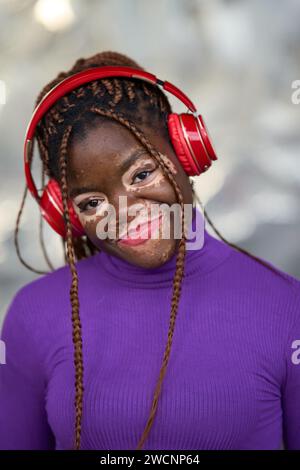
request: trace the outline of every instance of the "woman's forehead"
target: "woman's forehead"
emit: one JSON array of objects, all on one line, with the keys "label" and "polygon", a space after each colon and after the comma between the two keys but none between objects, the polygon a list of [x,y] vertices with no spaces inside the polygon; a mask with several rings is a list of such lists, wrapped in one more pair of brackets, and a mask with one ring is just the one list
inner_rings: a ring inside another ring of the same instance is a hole
[{"label": "woman's forehead", "polygon": [[74,139],[69,151],[69,158],[70,162],[69,169],[74,171],[78,171],[83,169],[90,165],[112,166],[116,167],[121,166],[134,152],[138,152],[145,154],[152,158],[151,154],[147,150],[134,136],[130,131],[122,126],[118,125],[118,129],[114,123],[90,128],[82,139]]},{"label": "woman's forehead", "polygon": [[[121,124],[111,120],[104,123],[100,122],[87,129],[83,138],[75,139],[71,140],[70,150],[68,158],[68,175],[69,185],[76,187],[97,180],[99,183],[101,179],[115,181],[121,177],[132,165],[135,166],[144,161],[153,161],[155,159],[145,146],[139,141],[131,131]],[[153,146],[159,152],[165,166],[168,166],[174,176],[177,172],[177,158],[169,150],[168,145],[160,134],[148,127],[141,126],[141,130],[146,136]]]}]

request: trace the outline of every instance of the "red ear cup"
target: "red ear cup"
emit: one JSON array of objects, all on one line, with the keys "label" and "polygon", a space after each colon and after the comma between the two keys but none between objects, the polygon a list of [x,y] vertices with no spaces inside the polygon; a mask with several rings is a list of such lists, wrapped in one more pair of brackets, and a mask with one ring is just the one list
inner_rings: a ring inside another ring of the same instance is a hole
[{"label": "red ear cup", "polygon": [[172,113],[168,117],[168,124],[169,134],[176,154],[186,172],[190,176],[198,175],[206,171],[211,165],[213,160],[218,160],[214,150],[206,127],[203,118],[199,114],[196,118],[193,114],[185,113],[180,114]]},{"label": "red ear cup", "polygon": [[[59,184],[54,179],[50,179],[43,191],[40,201],[40,209],[43,217],[57,233],[65,239],[66,237],[66,226],[63,215],[64,211],[63,210],[62,196]],[[68,204],[72,228],[72,233],[75,238],[85,234],[83,227],[77,216],[70,200],[69,199]]]}]

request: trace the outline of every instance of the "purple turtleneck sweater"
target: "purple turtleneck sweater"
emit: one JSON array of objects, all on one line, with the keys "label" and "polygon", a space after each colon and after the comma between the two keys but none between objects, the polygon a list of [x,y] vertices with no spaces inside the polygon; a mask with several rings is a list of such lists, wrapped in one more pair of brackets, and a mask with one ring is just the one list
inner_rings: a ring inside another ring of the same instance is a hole
[{"label": "purple turtleneck sweater", "polygon": [[[211,235],[205,230],[204,246],[200,249],[186,251],[185,272],[170,356],[154,422],[142,449],[184,450],[189,449],[281,449],[300,449],[300,281],[285,273],[286,281],[260,264]],[[176,255],[160,267],[153,269],[141,268],[100,251],[94,256],[77,262],[80,310],[82,325],[84,372],[84,392],[81,449],[135,449],[147,422],[167,340]],[[6,364],[0,364],[0,449],[69,449],[73,447],[74,429],[74,376],[71,309],[69,290],[71,276],[69,266],[64,266],[25,285],[15,294],[6,313],[0,338],[6,343]]]}]

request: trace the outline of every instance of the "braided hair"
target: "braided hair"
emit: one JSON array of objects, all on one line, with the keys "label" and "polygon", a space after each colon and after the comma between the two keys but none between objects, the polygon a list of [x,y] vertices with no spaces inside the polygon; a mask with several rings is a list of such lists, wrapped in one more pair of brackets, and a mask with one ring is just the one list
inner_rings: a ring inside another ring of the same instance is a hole
[{"label": "braided hair", "polygon": [[[121,77],[96,79],[70,92],[58,100],[43,117],[36,128],[35,137],[38,143],[39,152],[42,162],[42,187],[44,187],[46,175],[57,180],[61,187],[66,233],[66,238],[62,239],[65,262],[69,264],[72,276],[70,291],[70,297],[72,309],[72,318],[75,376],[75,416],[74,449],[80,449],[84,390],[83,381],[82,330],[79,311],[77,261],[95,254],[98,250],[86,236],[73,238],[68,207],[67,164],[67,150],[73,135],[78,139],[83,138],[87,130],[96,123],[110,119],[120,123],[130,130],[145,147],[160,166],[174,188],[182,211],[182,235],[178,247],[171,302],[171,310],[168,337],[161,367],[155,389],[148,420],[136,449],[141,449],[153,424],[159,397],[170,354],[184,271],[184,264],[186,249],[184,222],[183,197],[179,187],[172,173],[160,155],[138,126],[140,124],[147,124],[157,129],[168,139],[167,115],[172,112],[171,106],[165,94],[156,86],[138,79]],[[140,65],[126,55],[110,51],[105,51],[86,58],[79,58],[69,71],[59,73],[57,77],[46,85],[37,97],[35,107],[42,99],[46,93],[65,78],[88,68],[110,65],[129,66],[137,69],[144,70]],[[191,181],[194,202],[198,201],[203,209],[204,216],[220,238],[226,243],[256,260],[277,274],[282,275],[269,264],[240,247],[227,241],[214,226],[193,187],[193,181]],[[20,219],[27,193],[26,186],[17,218],[15,232],[15,246],[20,262],[35,273],[43,274],[47,272],[33,269],[21,256],[17,237]],[[42,234],[42,216],[40,222],[40,241],[46,261],[51,270],[54,270],[46,251]],[[33,159],[33,147],[32,145],[29,161]]]}]

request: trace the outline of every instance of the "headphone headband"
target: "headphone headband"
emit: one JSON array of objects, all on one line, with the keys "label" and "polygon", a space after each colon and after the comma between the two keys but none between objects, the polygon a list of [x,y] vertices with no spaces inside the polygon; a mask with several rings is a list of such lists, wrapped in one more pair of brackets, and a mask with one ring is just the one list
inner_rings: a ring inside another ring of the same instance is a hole
[{"label": "headphone headband", "polygon": [[169,82],[160,80],[153,74],[130,67],[124,66],[102,66],[90,68],[72,75],[66,78],[49,90],[35,109],[29,123],[26,131],[24,149],[24,169],[28,188],[35,199],[39,200],[39,196],[31,173],[28,156],[32,146],[35,130],[38,123],[51,107],[63,96],[80,86],[88,82],[102,78],[113,77],[125,77],[142,79],[154,85],[160,86],[166,91],[172,94],[185,104],[192,113],[196,113],[196,107],[188,97],[180,90],[175,86]]}]

